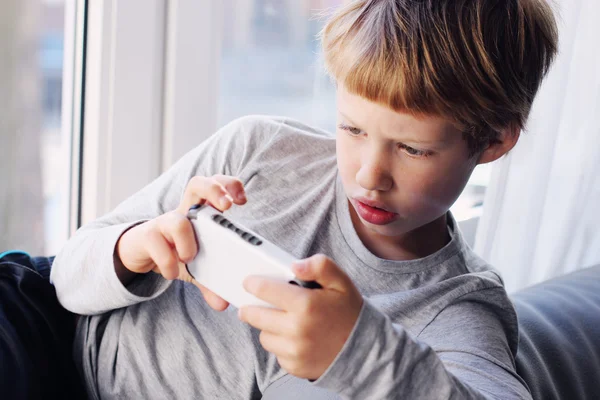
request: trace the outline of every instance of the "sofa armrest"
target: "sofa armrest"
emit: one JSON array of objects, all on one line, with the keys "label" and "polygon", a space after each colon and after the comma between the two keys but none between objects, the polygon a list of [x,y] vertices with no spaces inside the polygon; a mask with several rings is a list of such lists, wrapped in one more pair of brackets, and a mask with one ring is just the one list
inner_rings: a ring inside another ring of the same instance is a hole
[{"label": "sofa armrest", "polygon": [[534,399],[600,399],[600,265],[574,272],[519,291],[511,296],[517,312],[519,324],[519,344],[517,358],[517,372],[527,383]]}]

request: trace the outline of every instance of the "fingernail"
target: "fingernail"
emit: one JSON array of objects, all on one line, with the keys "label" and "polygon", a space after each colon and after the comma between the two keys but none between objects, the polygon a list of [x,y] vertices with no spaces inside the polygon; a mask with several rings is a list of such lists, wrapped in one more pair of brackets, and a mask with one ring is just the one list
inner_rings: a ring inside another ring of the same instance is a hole
[{"label": "fingernail", "polygon": [[304,260],[299,260],[295,262],[294,262],[293,266],[294,270],[298,272],[302,272],[306,271],[307,267],[307,262]]},{"label": "fingernail", "polygon": [[246,277],[243,282],[243,288],[248,292],[252,294],[254,294],[256,287],[258,283],[259,279],[255,276],[249,275],[251,276]]},{"label": "fingernail", "polygon": [[229,204],[228,203],[233,201],[231,197],[227,194],[223,196],[222,196],[220,200],[220,203],[221,207],[225,207]]}]

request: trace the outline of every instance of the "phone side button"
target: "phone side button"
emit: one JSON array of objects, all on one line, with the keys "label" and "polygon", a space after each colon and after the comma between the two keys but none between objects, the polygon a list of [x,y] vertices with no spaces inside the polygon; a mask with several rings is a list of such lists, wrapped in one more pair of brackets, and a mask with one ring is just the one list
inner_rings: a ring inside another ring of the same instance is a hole
[{"label": "phone side button", "polygon": [[318,282],[314,281],[307,281],[295,280],[297,281],[293,281],[289,282],[292,283],[292,282],[297,285],[299,285],[305,288],[312,289],[321,289],[322,287]]},{"label": "phone side button", "polygon": [[188,266],[188,264],[185,264],[186,269],[189,275],[195,280],[195,278],[191,272]]}]

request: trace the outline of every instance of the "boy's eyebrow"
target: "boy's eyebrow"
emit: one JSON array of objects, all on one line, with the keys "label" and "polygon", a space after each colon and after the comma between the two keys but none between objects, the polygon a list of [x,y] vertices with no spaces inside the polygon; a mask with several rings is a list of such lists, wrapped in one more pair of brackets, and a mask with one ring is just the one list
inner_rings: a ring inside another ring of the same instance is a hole
[{"label": "boy's eyebrow", "polygon": [[339,110],[340,115],[350,123],[356,127],[358,128],[359,126],[350,119],[347,115],[340,111]]},{"label": "boy's eyebrow", "polygon": [[[447,140],[447,137],[446,139],[433,141],[422,140],[419,138],[413,138],[415,137],[409,139],[410,142],[419,143],[428,146],[438,146],[446,144]],[[341,116],[351,124],[355,127],[361,129],[359,125],[353,122],[347,115],[340,111],[338,111]]]}]

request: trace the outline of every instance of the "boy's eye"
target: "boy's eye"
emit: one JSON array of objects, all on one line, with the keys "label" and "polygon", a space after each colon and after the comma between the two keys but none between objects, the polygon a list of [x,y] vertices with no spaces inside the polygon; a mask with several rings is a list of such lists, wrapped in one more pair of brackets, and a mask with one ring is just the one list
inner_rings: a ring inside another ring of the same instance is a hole
[{"label": "boy's eye", "polygon": [[354,127],[344,124],[340,124],[339,123],[338,128],[346,131],[350,133],[351,135],[356,136],[360,135],[362,132],[362,130],[358,128]]},{"label": "boy's eye", "polygon": [[[420,150],[404,144],[399,142],[398,146],[402,151],[415,158],[424,158],[432,154],[430,151],[424,150]],[[346,131],[352,136],[360,136],[363,132],[361,129],[341,123],[338,126],[339,129]]]},{"label": "boy's eye", "polygon": [[431,154],[430,153],[429,151],[420,150],[404,144],[399,142],[398,146],[399,148],[411,156],[418,157],[426,157]]}]

